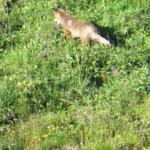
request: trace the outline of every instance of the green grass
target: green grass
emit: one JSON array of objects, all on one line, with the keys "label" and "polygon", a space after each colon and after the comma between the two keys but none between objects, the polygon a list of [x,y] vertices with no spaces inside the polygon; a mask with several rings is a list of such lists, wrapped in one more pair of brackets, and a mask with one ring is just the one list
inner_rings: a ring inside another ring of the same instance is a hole
[{"label": "green grass", "polygon": [[[103,150],[150,149],[150,68],[150,0],[125,0],[121,1],[117,0],[95,0],[91,1],[87,0],[58,0],[54,6],[49,0],[1,0],[0,3],[0,100],[0,149],[12,149],[16,150],[25,149],[42,150],[52,149],[69,149],[69,147],[86,150]],[[81,20],[86,20],[94,22],[100,27],[101,34],[112,41],[113,45],[111,48],[95,44],[88,46],[84,45],[77,39],[65,39],[61,29],[57,29],[53,19],[52,7],[60,7],[62,5],[66,7],[67,13]],[[39,57],[40,52],[48,50],[44,57]]]}]

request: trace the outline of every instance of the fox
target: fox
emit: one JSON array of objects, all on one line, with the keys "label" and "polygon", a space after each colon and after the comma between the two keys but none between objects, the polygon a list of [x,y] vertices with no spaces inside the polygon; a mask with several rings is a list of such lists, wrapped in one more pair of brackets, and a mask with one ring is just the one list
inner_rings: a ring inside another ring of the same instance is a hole
[{"label": "fox", "polygon": [[99,35],[98,30],[99,29],[90,22],[82,21],[81,21],[67,14],[65,9],[61,8],[60,8],[56,10],[52,10],[54,11],[54,21],[56,22],[57,26],[63,28],[65,38],[66,37],[72,36],[70,37],[75,38],[80,38],[81,42],[87,45],[89,45],[91,41],[94,41],[100,44],[103,44],[108,46],[111,47],[112,45],[110,41]]}]

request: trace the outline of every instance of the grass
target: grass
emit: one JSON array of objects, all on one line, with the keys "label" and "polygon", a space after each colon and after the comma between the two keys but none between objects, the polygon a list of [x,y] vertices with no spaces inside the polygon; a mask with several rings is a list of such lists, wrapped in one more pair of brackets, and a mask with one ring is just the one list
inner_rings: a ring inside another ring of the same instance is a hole
[{"label": "grass", "polygon": [[[85,0],[80,0],[76,1],[70,0],[60,0],[54,5],[48,0],[43,1],[27,0],[1,0],[0,3],[0,98],[0,149],[16,149],[14,150],[27,149],[43,150],[52,149],[72,149],[68,147],[86,150],[116,150],[137,149],[146,150],[150,149],[150,118],[149,116],[150,94],[150,4],[149,0],[138,1],[134,0],[113,1],[95,0],[91,1]],[[99,26],[101,34],[106,38],[111,40],[113,44],[112,48],[108,48],[94,43],[89,46],[85,46],[77,39],[65,39],[61,29],[57,29],[53,20],[52,8],[61,6],[65,6],[68,13],[73,16],[82,20],[88,20],[94,22]],[[45,56],[40,57],[41,52],[46,52]]]}]

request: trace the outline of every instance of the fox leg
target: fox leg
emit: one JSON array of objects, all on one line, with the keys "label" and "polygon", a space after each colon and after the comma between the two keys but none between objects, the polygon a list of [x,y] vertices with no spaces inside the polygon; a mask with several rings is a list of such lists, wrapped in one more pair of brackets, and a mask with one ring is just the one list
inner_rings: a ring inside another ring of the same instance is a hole
[{"label": "fox leg", "polygon": [[90,39],[88,35],[80,35],[81,42],[87,45],[91,44],[90,43]]},{"label": "fox leg", "polygon": [[66,38],[70,36],[71,32],[70,34],[70,31],[64,28],[64,34]]}]

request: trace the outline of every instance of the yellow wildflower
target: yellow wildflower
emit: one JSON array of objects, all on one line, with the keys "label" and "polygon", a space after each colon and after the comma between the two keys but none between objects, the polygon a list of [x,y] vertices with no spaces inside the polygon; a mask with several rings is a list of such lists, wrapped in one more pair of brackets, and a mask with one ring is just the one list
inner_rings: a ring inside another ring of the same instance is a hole
[{"label": "yellow wildflower", "polygon": [[45,139],[49,138],[48,137],[48,134],[44,134],[42,137]]}]

